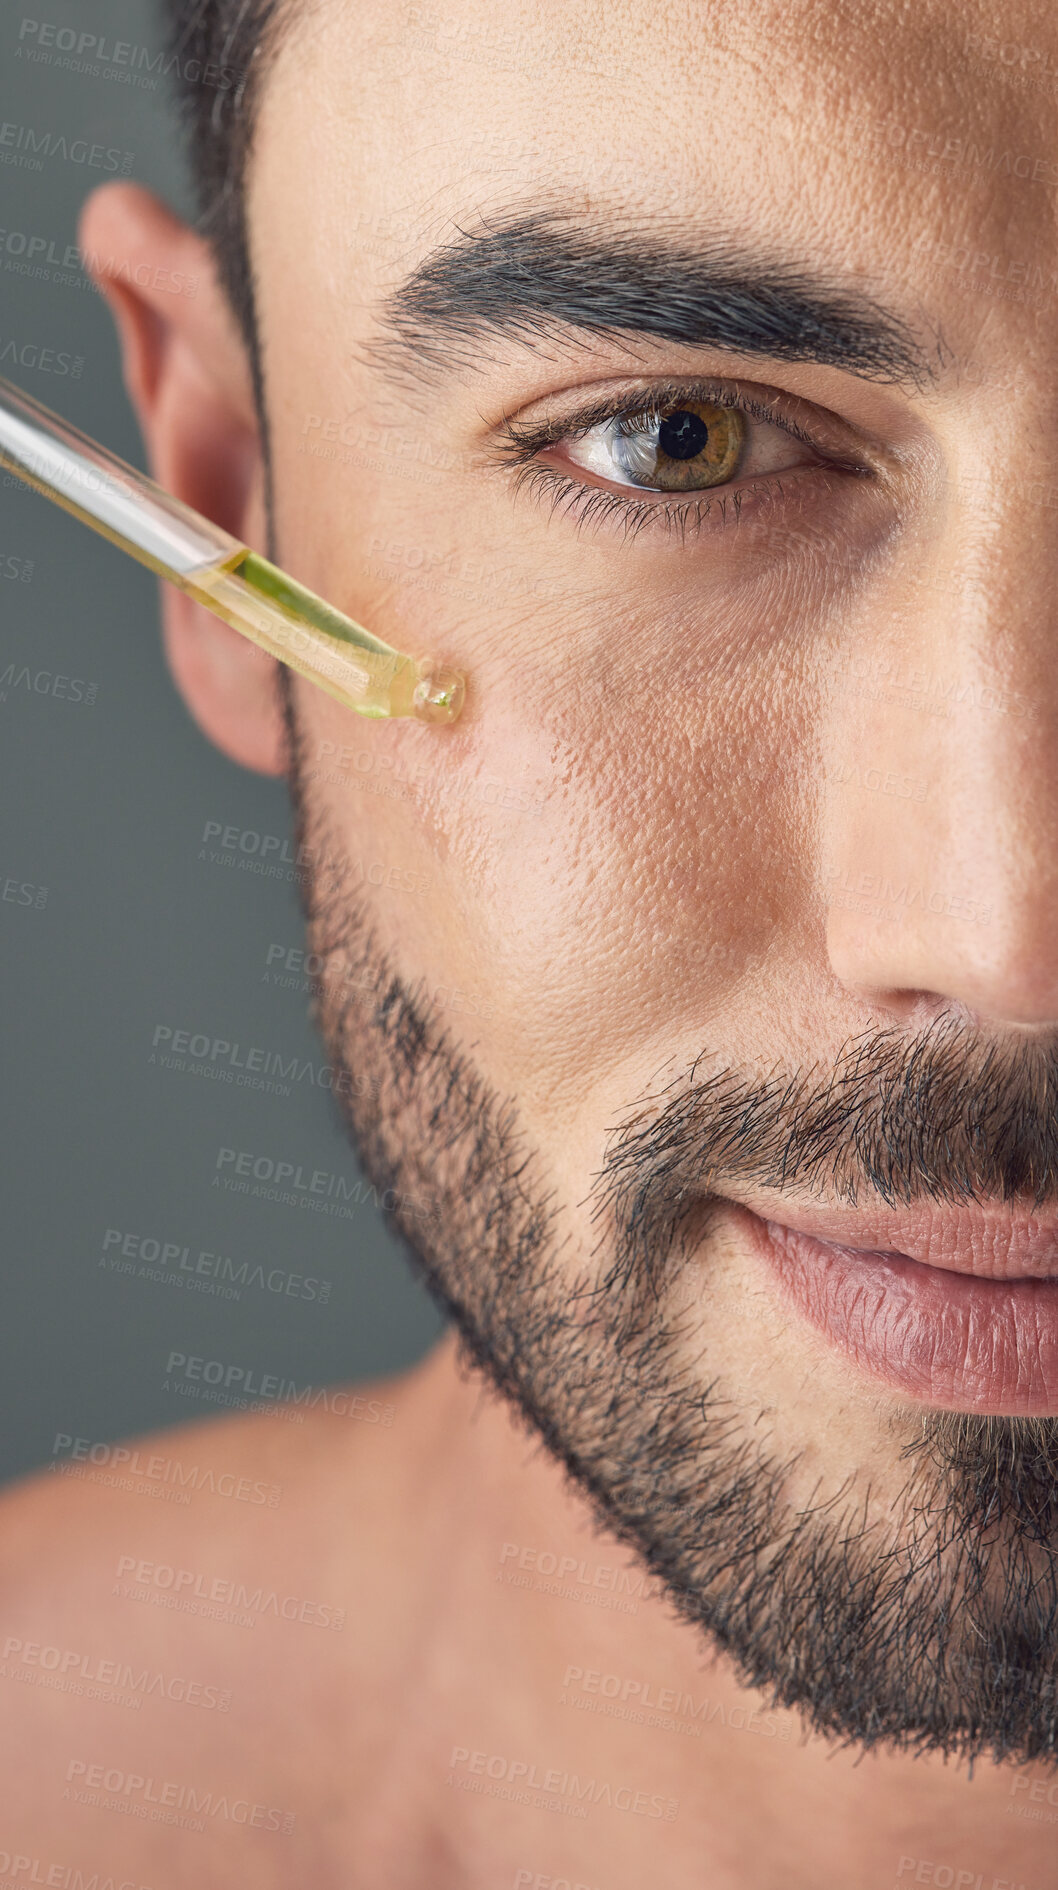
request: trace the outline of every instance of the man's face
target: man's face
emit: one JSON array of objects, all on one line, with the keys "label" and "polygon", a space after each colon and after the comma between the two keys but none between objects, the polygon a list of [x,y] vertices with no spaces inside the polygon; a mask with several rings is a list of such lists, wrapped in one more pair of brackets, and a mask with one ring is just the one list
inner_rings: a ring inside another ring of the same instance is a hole
[{"label": "man's face", "polygon": [[[295,18],[264,94],[249,200],[281,562],[398,648],[443,657],[468,675],[467,708],[452,730],[363,722],[297,683],[297,793],[314,864],[310,940],[326,964],[322,1027],[354,1078],[350,1118],[369,1166],[407,1197],[397,1215],[478,1353],[682,1601],[754,1678],[841,1736],[1034,1754],[1056,1736],[1058,1295],[1058,1239],[1031,1240],[1030,1208],[1058,1198],[1056,877],[1054,316],[1058,300],[1058,34],[1026,3],[995,13],[928,3],[903,16],[868,5],[623,4],[578,10],[467,0],[458,8],[323,5]],[[762,1229],[767,1220],[864,1251],[855,1256]]]}]

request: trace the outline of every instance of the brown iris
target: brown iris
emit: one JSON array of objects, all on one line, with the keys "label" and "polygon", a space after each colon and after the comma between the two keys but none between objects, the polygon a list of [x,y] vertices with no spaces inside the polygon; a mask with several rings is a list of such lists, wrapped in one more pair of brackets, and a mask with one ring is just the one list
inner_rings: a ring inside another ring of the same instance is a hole
[{"label": "brown iris", "polygon": [[625,468],[637,484],[667,491],[682,491],[718,485],[730,479],[738,464],[746,431],[744,415],[736,408],[686,400],[621,431],[618,449]]}]

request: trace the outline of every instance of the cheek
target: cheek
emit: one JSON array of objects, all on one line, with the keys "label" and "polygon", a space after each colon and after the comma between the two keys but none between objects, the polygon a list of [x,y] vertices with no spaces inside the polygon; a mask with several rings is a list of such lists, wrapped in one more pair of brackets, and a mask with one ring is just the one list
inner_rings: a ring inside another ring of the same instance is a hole
[{"label": "cheek", "polygon": [[704,1048],[710,1024],[775,935],[792,845],[788,803],[793,723],[788,713],[780,723],[758,676],[707,700],[698,690],[664,716],[642,714],[630,703],[615,717],[613,693],[548,687],[541,676],[516,705],[497,679],[483,680],[478,717],[444,732],[397,723],[350,728],[350,718],[315,691],[301,695],[310,748],[323,758],[309,790],[332,824],[391,954],[410,983],[421,977],[447,1031],[468,1047],[496,1090],[516,1095],[523,1116],[553,1138],[557,1123],[584,1115],[586,1093],[620,1065],[629,1069],[618,1093],[637,1095],[659,1059],[686,1042]]},{"label": "cheek", "polygon": [[[298,693],[312,806],[324,815],[389,952],[409,984],[421,980],[446,1032],[469,1047],[487,1079],[550,1132],[583,1116],[589,1091],[636,1097],[664,1058],[726,1040],[717,1018],[771,945],[783,912],[798,829],[790,794],[805,741],[802,689],[787,675],[760,596],[733,607],[719,552],[661,598],[602,546],[576,545],[548,560],[505,539],[485,493],[470,501],[450,477],[422,486],[387,469],[355,500],[356,537],[348,529],[349,486],[311,455],[296,461],[296,429],[283,436],[299,477],[284,494],[283,533],[306,550],[308,580],[403,651],[441,655],[469,672],[468,709],[452,729],[362,721],[302,684]],[[369,550],[421,554],[421,583]],[[459,549],[468,518],[475,557]]]}]

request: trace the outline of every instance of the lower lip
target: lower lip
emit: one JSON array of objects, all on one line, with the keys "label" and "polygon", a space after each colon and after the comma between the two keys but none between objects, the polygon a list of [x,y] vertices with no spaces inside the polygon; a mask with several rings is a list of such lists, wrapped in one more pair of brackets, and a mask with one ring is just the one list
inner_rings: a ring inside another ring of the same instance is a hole
[{"label": "lower lip", "polygon": [[930,1266],[900,1254],[858,1251],[825,1242],[741,1211],[752,1225],[756,1245],[787,1300],[836,1347],[862,1369],[932,1407],[994,1415],[1058,1415],[1058,1281],[1033,1279],[993,1282]]}]

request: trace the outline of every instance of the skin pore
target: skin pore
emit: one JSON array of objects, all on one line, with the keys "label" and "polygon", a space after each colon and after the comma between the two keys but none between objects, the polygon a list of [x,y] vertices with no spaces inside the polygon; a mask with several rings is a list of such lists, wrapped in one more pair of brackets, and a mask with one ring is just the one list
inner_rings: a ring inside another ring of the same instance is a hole
[{"label": "skin pore", "polygon": [[[1017,1812],[1051,1782],[1058,1729],[1058,1417],[954,1412],[866,1373],[799,1317],[759,1265],[738,1204],[783,1196],[1047,1205],[1056,1199],[1053,493],[1054,102],[1043,87],[1014,84],[983,7],[600,5],[573,14],[469,0],[443,16],[379,4],[306,6],[292,21],[263,94],[249,190],[271,503],[242,339],[215,289],[179,299],[106,281],[156,477],[400,648],[437,654],[469,677],[467,708],[453,729],[361,723],[182,599],[165,598],[165,645],[180,689],[206,734],[245,766],[288,772],[306,856],[308,946],[323,962],[318,1016],[363,1160],[380,1187],[396,1187],[396,1223],[454,1316],[476,1370],[459,1365],[452,1339],[386,1395],[397,1411],[387,1437],[258,1440],[252,1422],[209,1428],[240,1461],[284,1452],[301,1531],[254,1518],[247,1561],[260,1574],[309,1588],[323,1565],[371,1630],[332,1644],[330,1667],[313,1648],[254,1706],[249,1655],[230,1652],[231,1631],[170,1622],[173,1657],[241,1661],[227,1741],[298,1806],[297,1867],[320,1882],[486,1887],[532,1882],[518,1871],[618,1890],[889,1890],[923,1863],[1040,1888],[1056,1884],[1053,1832]],[[643,496],[600,472],[607,416],[677,390],[692,411],[742,399],[756,470],[731,494]],[[97,192],[85,216],[85,246],[188,270],[209,283],[204,246],[132,186]],[[1005,3],[1002,41],[1058,60],[1058,32],[1037,7]],[[95,1817],[111,1850],[163,1865],[186,1840]],[[696,338],[710,291],[754,289],[753,322]],[[708,1696],[710,1713],[637,1718],[628,1702]],[[585,1600],[619,1567],[637,1584],[634,1612]],[[196,1524],[151,1519],[158,1558],[188,1553]],[[597,1781],[588,1819],[562,1812],[572,1775]],[[798,322],[784,330],[767,285],[805,290]],[[262,1835],[255,1883],[293,1883]],[[535,1573],[572,1560],[563,1594]],[[518,282],[533,279],[518,322],[509,317]],[[223,1565],[207,1533],[195,1565]]]}]

